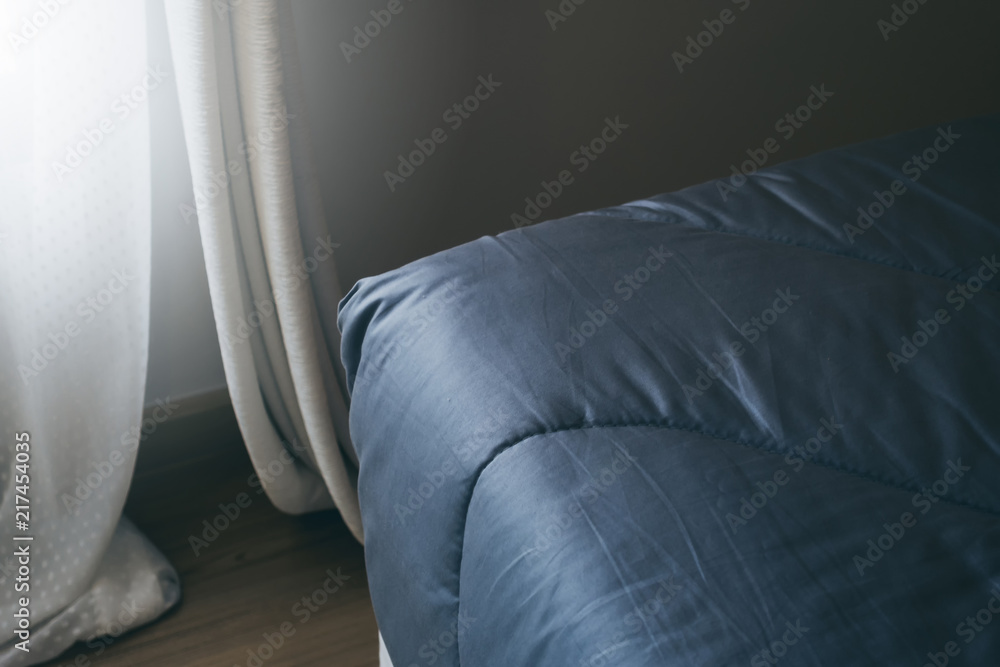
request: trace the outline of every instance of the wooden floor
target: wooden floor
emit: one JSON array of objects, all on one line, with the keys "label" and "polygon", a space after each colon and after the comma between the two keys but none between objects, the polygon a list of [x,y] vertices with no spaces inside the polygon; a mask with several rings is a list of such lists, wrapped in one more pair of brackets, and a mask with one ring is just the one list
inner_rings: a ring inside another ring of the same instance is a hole
[{"label": "wooden floor", "polygon": [[[246,481],[253,472],[230,407],[162,424],[143,446],[125,512],[175,566],[182,580],[183,598],[178,606],[155,623],[119,637],[101,653],[81,643],[48,665],[99,665],[103,667],[307,667],[312,666],[377,667],[377,630],[369,597],[361,546],[353,539],[336,512],[323,512],[295,518],[280,513]],[[210,522],[220,513],[219,504],[234,503],[239,493],[248,493],[252,503],[196,557],[188,539],[192,535],[202,535],[204,519]],[[315,595],[312,612],[299,602],[323,587],[327,570],[350,576],[341,589],[320,603],[326,593]],[[273,635],[286,622],[295,630],[276,650],[270,650],[263,635]]]}]

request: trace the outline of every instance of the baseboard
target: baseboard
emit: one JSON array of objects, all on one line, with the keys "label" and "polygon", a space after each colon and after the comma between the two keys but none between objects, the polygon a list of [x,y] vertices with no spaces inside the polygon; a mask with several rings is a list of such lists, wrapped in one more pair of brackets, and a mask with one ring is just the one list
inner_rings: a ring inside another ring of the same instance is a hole
[{"label": "baseboard", "polygon": [[136,471],[136,477],[184,465],[187,461],[217,456],[246,457],[246,452],[227,388],[223,387],[176,398],[158,399],[145,407]]},{"label": "baseboard", "polygon": [[[146,405],[143,414],[143,419],[152,418],[161,423],[172,421],[211,411],[230,404],[231,400],[227,386],[223,386],[179,397],[169,397],[165,399],[157,399],[153,402]],[[162,418],[165,412],[166,418]]]}]

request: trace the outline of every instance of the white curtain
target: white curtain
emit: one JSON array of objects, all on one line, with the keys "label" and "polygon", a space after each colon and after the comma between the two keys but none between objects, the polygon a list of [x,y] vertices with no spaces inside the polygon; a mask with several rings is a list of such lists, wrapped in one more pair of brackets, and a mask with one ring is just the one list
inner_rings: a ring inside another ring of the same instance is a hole
[{"label": "white curtain", "polygon": [[150,167],[147,98],[169,73],[147,64],[144,3],[133,0],[90,0],[70,3],[45,0],[3,0],[0,4],[0,206],[0,622],[0,666],[27,665],[47,661],[76,642],[102,635],[116,636],[155,618],[180,598],[176,572],[121,515],[133,468],[143,404],[149,328],[150,226]]},{"label": "white curtain", "polygon": [[213,305],[230,395],[251,459],[272,502],[285,512],[298,513],[335,506],[356,538],[363,539],[356,487],[356,457],[349,438],[346,382],[340,360],[336,312],[341,293],[334,262],[335,241],[327,227],[312,165],[311,146],[301,94],[289,3],[271,0],[166,0],[167,18],[195,194],[195,202]]}]

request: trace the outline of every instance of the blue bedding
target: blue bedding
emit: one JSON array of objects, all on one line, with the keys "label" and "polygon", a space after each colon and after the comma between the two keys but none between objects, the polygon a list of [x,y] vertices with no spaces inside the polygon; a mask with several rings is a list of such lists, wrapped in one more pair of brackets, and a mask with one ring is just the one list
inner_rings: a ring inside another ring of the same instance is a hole
[{"label": "blue bedding", "polygon": [[628,204],[480,239],[358,283],[341,303],[342,352],[352,390],[351,429],[360,462],[359,484],[371,592],[380,628],[395,666],[872,665],[999,665],[1000,656],[1000,116],[930,127]]}]

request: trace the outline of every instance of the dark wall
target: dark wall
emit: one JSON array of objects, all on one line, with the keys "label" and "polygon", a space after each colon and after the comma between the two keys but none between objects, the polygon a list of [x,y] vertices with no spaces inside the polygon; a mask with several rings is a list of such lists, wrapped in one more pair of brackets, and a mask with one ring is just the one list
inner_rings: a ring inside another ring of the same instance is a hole
[{"label": "dark wall", "polygon": [[[908,9],[918,8],[886,41],[876,22],[890,19],[894,3],[865,0],[695,0],[658,2],[635,0],[563,0],[562,6],[576,9],[553,30],[545,10],[558,11],[559,0],[484,3],[453,0],[400,0],[401,11],[348,63],[340,43],[354,41],[354,27],[372,20],[371,11],[386,9],[389,0],[293,0],[306,94],[326,208],[339,249],[337,262],[346,289],[360,277],[385,271],[441,249],[514,227],[511,218],[565,169],[574,177],[540,220],[611,205],[721,177],[772,136],[781,147],[770,162],[784,161],[834,147],[947,120],[1000,111],[1000,2],[980,0],[907,0]],[[429,138],[436,127],[448,137],[407,180],[390,191],[383,172],[398,169],[398,154],[415,150],[414,140]],[[478,77],[491,75],[502,85],[456,130],[442,118],[443,111],[475,91]],[[582,174],[569,160],[573,152],[599,135],[608,116],[629,126]],[[672,57],[727,8],[733,21],[680,73]],[[790,138],[775,129],[775,121],[805,102],[813,85],[834,93]]]}]

